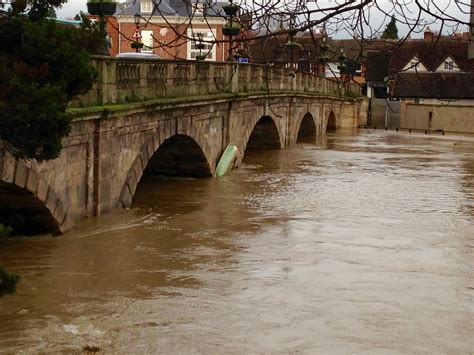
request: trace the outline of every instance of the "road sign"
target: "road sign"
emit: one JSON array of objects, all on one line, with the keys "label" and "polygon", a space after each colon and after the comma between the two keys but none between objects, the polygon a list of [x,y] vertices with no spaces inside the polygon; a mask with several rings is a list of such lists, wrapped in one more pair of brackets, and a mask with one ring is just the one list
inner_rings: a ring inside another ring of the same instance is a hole
[{"label": "road sign", "polygon": [[140,39],[142,38],[140,29],[141,28],[137,27],[134,32],[132,36],[132,38],[136,39]]}]

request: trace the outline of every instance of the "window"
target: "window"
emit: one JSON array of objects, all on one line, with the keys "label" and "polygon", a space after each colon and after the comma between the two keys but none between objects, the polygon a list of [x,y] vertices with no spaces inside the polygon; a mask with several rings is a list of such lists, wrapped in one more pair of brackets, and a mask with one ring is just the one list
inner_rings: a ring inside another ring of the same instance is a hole
[{"label": "window", "polygon": [[204,4],[202,3],[198,2],[193,5],[194,13],[195,14],[197,14],[202,15],[203,13]]},{"label": "window", "polygon": [[151,1],[141,1],[140,6],[140,12],[143,13],[151,13],[153,9],[153,5]]},{"label": "window", "polygon": [[143,47],[140,52],[151,53],[153,52],[153,31],[149,30],[143,30],[141,31]]},{"label": "window", "polygon": [[[192,30],[188,30],[188,38],[193,38],[196,40],[189,40],[187,48],[188,48],[187,59],[194,59],[201,54],[206,56],[206,60],[216,61],[216,46],[211,43],[205,41],[212,41],[215,39],[213,31],[209,29],[201,29],[203,30],[195,29]],[[196,44],[199,43],[199,38],[203,40],[204,48],[200,50],[201,49],[196,48]]]},{"label": "window", "polygon": [[452,61],[448,61],[444,62],[444,69],[447,70],[453,70],[454,68],[454,62]]}]

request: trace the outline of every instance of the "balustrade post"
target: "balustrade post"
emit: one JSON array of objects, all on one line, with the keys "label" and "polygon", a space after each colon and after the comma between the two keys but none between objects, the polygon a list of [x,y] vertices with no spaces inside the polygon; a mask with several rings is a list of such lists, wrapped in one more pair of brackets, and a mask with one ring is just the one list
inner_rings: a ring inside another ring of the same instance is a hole
[{"label": "balustrade post", "polygon": [[213,94],[214,93],[215,83],[215,65],[210,65],[209,70],[209,75],[207,79],[207,83],[208,91],[209,94]]},{"label": "balustrade post", "polygon": [[138,90],[140,98],[148,97],[149,96],[148,92],[153,88],[148,88],[148,66],[152,64],[146,63],[139,63],[139,71],[138,69],[139,77],[139,86]]},{"label": "balustrade post", "polygon": [[176,63],[174,62],[167,62],[166,65],[165,73],[166,77],[164,82],[166,83],[164,96],[166,97],[175,95],[175,90],[174,79],[175,67]]},{"label": "balustrade post", "polygon": [[239,65],[237,64],[231,64],[229,66],[231,70],[231,75],[234,75],[232,76],[231,89],[232,93],[237,93],[239,90]]},{"label": "balustrade post", "polygon": [[97,77],[98,85],[98,90],[97,99],[98,103],[106,104],[107,103],[115,103],[117,100],[117,92],[116,63],[115,61],[109,59],[101,58],[97,60],[98,79]]},{"label": "balustrade post", "polygon": [[[185,86],[186,94],[187,95],[198,95],[202,94],[199,89],[199,77],[198,79],[199,72],[198,65],[198,61],[191,62],[187,61],[185,65],[189,67],[189,77],[184,81],[189,83]],[[193,79],[192,81],[188,79]]]}]

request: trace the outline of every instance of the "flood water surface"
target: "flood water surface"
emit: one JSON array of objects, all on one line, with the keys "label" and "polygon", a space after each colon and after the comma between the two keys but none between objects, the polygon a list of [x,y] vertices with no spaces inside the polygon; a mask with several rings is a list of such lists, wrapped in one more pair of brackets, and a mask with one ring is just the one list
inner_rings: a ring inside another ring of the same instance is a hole
[{"label": "flood water surface", "polygon": [[118,210],[99,218],[89,219],[61,237],[0,239],[0,262],[8,270],[22,275],[16,294],[0,298],[0,352],[28,352],[79,351],[86,345],[98,347],[106,353],[332,353],[468,353],[474,350],[474,138],[460,136],[442,137],[397,133],[356,131],[337,132],[315,142],[307,142],[283,150],[247,151],[241,167],[224,177],[212,179],[180,179],[142,178],[131,210]]}]

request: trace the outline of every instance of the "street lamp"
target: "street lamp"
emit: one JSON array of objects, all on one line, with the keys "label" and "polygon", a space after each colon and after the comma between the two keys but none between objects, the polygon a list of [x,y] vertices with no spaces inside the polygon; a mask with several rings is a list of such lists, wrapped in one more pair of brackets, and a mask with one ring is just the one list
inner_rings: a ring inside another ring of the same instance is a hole
[{"label": "street lamp", "polygon": [[338,57],[340,64],[339,69],[340,79],[343,80],[344,80],[343,72],[345,71],[346,67],[345,62],[347,58],[344,52],[344,48],[340,48]]},{"label": "street lamp", "polygon": [[[136,26],[136,28],[135,33],[138,34],[139,33],[140,15],[141,14],[137,13],[134,16],[134,22]],[[140,47],[139,43],[139,39],[138,35],[136,35],[135,38],[135,46],[134,46],[137,53],[139,52]]]}]

